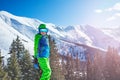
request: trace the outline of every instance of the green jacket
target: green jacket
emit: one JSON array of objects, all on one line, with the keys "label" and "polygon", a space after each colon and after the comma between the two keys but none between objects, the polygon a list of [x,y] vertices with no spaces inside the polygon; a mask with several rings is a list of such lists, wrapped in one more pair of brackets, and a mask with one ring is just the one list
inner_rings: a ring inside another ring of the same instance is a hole
[{"label": "green jacket", "polygon": [[50,54],[49,42],[48,37],[47,35],[43,36],[41,34],[37,34],[35,35],[34,44],[34,57],[37,57],[35,58],[39,57],[43,57],[48,58]]}]

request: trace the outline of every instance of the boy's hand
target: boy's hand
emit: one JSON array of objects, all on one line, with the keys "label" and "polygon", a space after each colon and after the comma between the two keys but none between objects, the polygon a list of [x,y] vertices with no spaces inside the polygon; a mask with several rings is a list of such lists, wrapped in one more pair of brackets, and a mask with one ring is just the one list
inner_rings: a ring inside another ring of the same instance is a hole
[{"label": "boy's hand", "polygon": [[34,55],[33,57],[34,59],[33,64],[34,62],[34,67],[35,69],[39,69],[39,64],[37,59]]},{"label": "boy's hand", "polygon": [[37,57],[35,56],[33,56],[34,60],[33,59],[33,63],[38,63]]}]

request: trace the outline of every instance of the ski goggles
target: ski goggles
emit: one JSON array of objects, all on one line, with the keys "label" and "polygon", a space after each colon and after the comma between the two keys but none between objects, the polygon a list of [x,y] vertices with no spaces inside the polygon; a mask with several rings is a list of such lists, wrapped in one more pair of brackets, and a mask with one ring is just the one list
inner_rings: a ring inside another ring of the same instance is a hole
[{"label": "ski goggles", "polygon": [[39,32],[46,32],[47,34],[48,30],[49,29],[40,29]]}]

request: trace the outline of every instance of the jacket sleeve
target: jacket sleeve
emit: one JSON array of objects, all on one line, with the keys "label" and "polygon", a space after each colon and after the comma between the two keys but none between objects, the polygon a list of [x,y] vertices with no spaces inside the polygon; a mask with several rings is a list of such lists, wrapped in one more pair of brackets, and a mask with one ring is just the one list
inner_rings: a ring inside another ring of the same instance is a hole
[{"label": "jacket sleeve", "polygon": [[39,39],[38,35],[35,35],[34,42],[34,56],[36,59],[38,52],[38,45]]}]

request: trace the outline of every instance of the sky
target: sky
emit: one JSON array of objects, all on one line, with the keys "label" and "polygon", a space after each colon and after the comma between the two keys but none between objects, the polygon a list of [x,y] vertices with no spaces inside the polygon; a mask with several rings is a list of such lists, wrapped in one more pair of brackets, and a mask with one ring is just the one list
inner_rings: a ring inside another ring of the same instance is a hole
[{"label": "sky", "polygon": [[85,24],[91,25],[97,27],[116,27],[120,26],[120,0],[0,0],[0,11],[6,11],[13,14],[13,15],[26,17],[39,19],[41,21],[47,23],[52,23],[59,26],[59,25],[61,26],[78,25],[87,25]]}]

